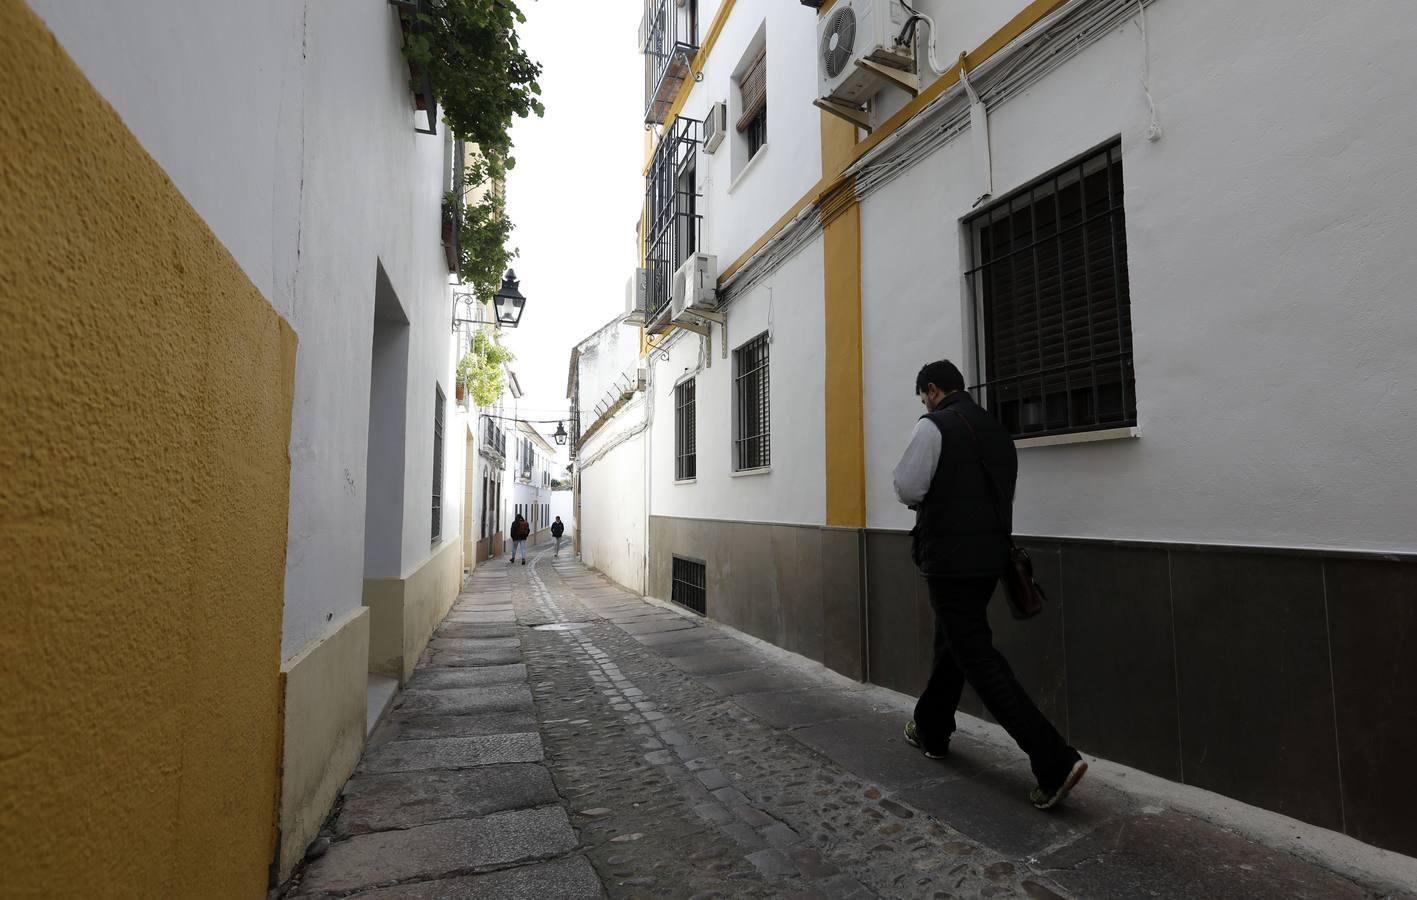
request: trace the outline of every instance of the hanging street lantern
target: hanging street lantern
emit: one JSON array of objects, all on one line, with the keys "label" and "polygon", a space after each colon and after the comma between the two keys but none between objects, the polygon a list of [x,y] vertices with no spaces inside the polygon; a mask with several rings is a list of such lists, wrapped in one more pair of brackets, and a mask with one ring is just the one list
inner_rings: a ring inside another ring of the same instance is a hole
[{"label": "hanging street lantern", "polygon": [[568,435],[565,429],[564,421],[560,421],[553,436],[555,443],[559,446],[563,446],[567,443]]},{"label": "hanging street lantern", "polygon": [[518,289],[519,283],[513,270],[508,269],[504,277],[502,285],[493,298],[496,316],[499,324],[505,328],[516,328],[523,312],[526,299]]}]

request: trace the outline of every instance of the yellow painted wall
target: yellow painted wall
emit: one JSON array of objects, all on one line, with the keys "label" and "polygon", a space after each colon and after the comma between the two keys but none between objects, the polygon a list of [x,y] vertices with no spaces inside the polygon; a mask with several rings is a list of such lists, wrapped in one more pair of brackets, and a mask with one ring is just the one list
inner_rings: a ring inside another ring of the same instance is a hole
[{"label": "yellow painted wall", "polygon": [[[825,325],[825,383],[824,436],[827,526],[864,527],[866,522],[864,430],[864,383],[863,379],[860,209],[854,197],[854,183],[849,182],[822,203]],[[838,172],[855,149],[857,134],[855,127],[823,111],[820,120],[823,176]]]},{"label": "yellow painted wall", "polygon": [[363,587],[363,604],[370,609],[369,672],[399,679],[401,685],[408,681],[433,632],[444,619],[455,601],[462,583],[461,548],[457,541],[445,541],[434,553],[432,557],[410,577],[403,579],[365,579]]},{"label": "yellow painted wall", "polygon": [[280,648],[295,336],[22,0],[0,0],[0,404],[7,420],[0,432],[0,685],[0,883],[6,896],[260,898],[273,855],[280,725]]}]

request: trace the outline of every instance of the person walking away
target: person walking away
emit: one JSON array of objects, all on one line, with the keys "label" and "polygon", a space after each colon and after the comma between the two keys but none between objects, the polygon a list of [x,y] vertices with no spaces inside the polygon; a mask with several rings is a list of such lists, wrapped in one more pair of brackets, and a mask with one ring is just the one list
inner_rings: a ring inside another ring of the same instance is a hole
[{"label": "person walking away", "polygon": [[564,532],[564,525],[560,517],[556,516],[551,528],[551,533],[555,542],[555,549],[552,556],[558,558]]},{"label": "person walking away", "polygon": [[955,715],[965,681],[974,687],[989,712],[1028,755],[1037,784],[1029,798],[1038,809],[1050,809],[1064,799],[1086,772],[1087,764],[1076,750],[1069,746],[1022,689],[1004,656],[993,646],[986,608],[1010,560],[1013,499],[1018,469],[1016,449],[1007,430],[966,393],[962,374],[949,360],[942,360],[926,364],[917,376],[915,390],[926,411],[915,426],[908,445],[892,476],[899,500],[917,513],[912,536],[912,561],[926,580],[935,618],[932,672],[905,729],[905,739],[932,759],[944,757],[956,726]]},{"label": "person walking away", "polygon": [[519,552],[521,556],[521,564],[526,565],[526,542],[530,532],[529,524],[521,514],[517,514],[511,527],[511,535],[513,543],[513,548],[509,565],[515,565]]}]

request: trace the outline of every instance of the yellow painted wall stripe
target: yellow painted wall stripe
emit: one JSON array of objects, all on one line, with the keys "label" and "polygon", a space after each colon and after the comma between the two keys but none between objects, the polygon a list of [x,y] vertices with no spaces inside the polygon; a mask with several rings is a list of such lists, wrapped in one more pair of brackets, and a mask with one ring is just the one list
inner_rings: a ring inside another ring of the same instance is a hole
[{"label": "yellow painted wall stripe", "polygon": [[[958,69],[954,69],[935,80],[914,99],[854,147],[849,155],[836,158],[839,165],[818,182],[738,258],[721,273],[720,283],[725,282],[756,254],[802,210],[839,186],[842,173],[958,82]],[[966,56],[966,65],[971,70],[977,67],[1037,23],[1063,5],[1068,0],[1035,0],[995,33]]]},{"label": "yellow painted wall stripe", "polygon": [[0,434],[0,552],[5,575],[5,625],[0,641],[0,789],[9,817],[0,833],[6,896],[263,897],[274,852],[281,728],[280,645],[289,496],[289,443],[296,349],[295,335],[24,0],[0,0],[0,140],[6,169],[0,180],[0,402],[11,420]]}]

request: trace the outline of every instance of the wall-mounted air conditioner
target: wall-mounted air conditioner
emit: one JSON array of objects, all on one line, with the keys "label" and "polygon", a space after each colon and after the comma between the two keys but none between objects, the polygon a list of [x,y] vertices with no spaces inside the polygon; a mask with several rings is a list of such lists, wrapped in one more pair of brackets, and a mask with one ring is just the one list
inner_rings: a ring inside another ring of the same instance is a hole
[{"label": "wall-mounted air conditioner", "polygon": [[626,305],[626,324],[644,325],[648,312],[647,306],[648,288],[648,270],[644,268],[637,268],[632,278],[627,281],[625,301]]},{"label": "wall-mounted air conditioner", "polygon": [[[845,106],[859,107],[871,99],[890,79],[875,67],[883,66],[898,70],[914,67],[913,49],[896,44],[911,15],[898,0],[838,0],[818,23],[818,49],[819,93],[822,98]],[[863,60],[875,65],[860,65]]]},{"label": "wall-mounted air conditioner", "polygon": [[705,153],[713,154],[723,140],[727,130],[727,107],[725,102],[712,103],[703,125],[703,146]]},{"label": "wall-mounted air conditioner", "polygon": [[698,311],[713,311],[717,309],[717,257],[711,254],[692,253],[678,269],[673,276],[671,305],[674,321],[686,314],[692,314]]}]

